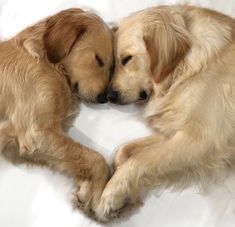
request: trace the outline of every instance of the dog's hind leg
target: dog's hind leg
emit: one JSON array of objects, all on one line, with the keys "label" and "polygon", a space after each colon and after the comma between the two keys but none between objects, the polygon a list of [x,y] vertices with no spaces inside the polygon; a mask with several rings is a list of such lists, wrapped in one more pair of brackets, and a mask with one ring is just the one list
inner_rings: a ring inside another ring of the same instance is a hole
[{"label": "dog's hind leg", "polygon": [[4,121],[0,123],[0,153],[2,153],[9,143],[13,140],[14,136],[12,125],[7,121]]},{"label": "dog's hind leg", "polygon": [[12,126],[8,121],[5,121],[0,123],[0,154],[4,156],[4,158],[5,158],[13,163],[21,163],[27,160],[20,156],[19,152],[19,148],[18,144],[15,139],[14,130]]}]

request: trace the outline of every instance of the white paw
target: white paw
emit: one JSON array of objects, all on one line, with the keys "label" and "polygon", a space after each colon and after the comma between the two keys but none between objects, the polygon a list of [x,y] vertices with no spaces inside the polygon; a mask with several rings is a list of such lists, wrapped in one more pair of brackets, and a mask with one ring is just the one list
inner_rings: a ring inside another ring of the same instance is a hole
[{"label": "white paw", "polygon": [[119,194],[116,194],[111,192],[109,193],[104,193],[101,198],[100,203],[96,211],[96,215],[99,220],[105,222],[110,220],[119,216],[119,210],[123,207],[124,207],[127,201],[127,199],[126,195],[118,193]]},{"label": "white paw", "polygon": [[114,194],[110,194],[108,195],[104,195],[101,197],[101,201],[95,213],[96,218],[98,221],[105,222],[112,221],[113,219],[122,218],[128,216],[134,212],[135,211],[143,204],[141,200],[136,198],[131,198],[125,194],[121,195]]}]

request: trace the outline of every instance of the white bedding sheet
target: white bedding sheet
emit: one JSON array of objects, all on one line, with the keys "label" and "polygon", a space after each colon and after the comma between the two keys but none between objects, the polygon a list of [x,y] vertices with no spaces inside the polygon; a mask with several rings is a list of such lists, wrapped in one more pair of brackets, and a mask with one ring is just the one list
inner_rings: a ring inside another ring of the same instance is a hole
[{"label": "white bedding sheet", "polygon": [[[0,227],[88,227],[103,226],[89,219],[77,211],[72,210],[70,202],[72,187],[70,179],[49,170],[35,167],[15,166],[0,157]],[[231,173],[226,176],[206,194],[199,193],[197,187],[191,187],[181,192],[164,191],[159,197],[153,194],[145,201],[145,205],[133,216],[129,218],[107,226],[136,227],[235,227],[235,175]],[[6,39],[27,26],[48,15],[65,8],[72,7],[80,7],[93,8],[108,22],[116,21],[131,12],[149,6],[165,3],[169,4],[186,2],[187,1],[153,0],[115,0],[47,0],[0,0],[0,39]],[[76,120],[74,126],[70,131],[72,137],[88,146],[96,149],[102,153],[109,162],[112,158],[113,154],[119,145],[132,139],[147,135],[151,133],[137,117],[138,109],[133,106],[120,107],[106,104],[98,106],[82,106],[80,114]],[[235,0],[192,0],[187,2],[211,7],[235,16]]]}]

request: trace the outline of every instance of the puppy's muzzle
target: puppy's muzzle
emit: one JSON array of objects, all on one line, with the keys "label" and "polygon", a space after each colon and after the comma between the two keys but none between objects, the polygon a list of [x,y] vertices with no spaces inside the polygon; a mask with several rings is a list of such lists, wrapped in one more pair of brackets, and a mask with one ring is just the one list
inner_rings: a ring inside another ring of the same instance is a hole
[{"label": "puppy's muzzle", "polygon": [[139,100],[142,101],[146,100],[148,97],[148,95],[146,91],[145,90],[141,90],[139,93]]},{"label": "puppy's muzzle", "polygon": [[107,98],[107,92],[102,92],[104,93],[100,93],[97,97],[97,102],[101,104],[107,103],[108,99]]},{"label": "puppy's muzzle", "polygon": [[107,95],[107,99],[112,103],[118,103],[119,99],[119,95],[117,91],[116,91],[111,88],[110,88]]}]

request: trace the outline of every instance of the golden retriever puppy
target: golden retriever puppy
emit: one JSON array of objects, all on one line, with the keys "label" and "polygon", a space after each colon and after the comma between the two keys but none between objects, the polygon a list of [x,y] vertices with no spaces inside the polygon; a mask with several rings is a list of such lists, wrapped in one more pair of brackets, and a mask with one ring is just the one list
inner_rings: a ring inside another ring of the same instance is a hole
[{"label": "golden retriever puppy", "polygon": [[17,148],[16,152],[23,158],[38,163],[42,163],[56,170],[64,173],[74,178],[77,191],[78,201],[82,203],[84,207],[95,209],[104,186],[108,180],[109,170],[105,160],[100,154],[74,141],[65,134],[77,112],[77,108],[80,101],[96,103],[106,102],[105,93],[109,80],[109,73],[113,58],[113,50],[112,45],[113,39],[111,30],[107,26],[98,16],[79,9],[69,9],[60,12],[24,30],[10,40],[0,43],[0,152],[8,151],[9,146]]},{"label": "golden retriever puppy", "polygon": [[190,6],[177,5],[175,6],[163,6],[147,9],[136,13],[122,20],[116,30],[115,40],[116,50],[116,70],[115,75],[111,82],[111,86],[108,97],[111,102],[119,104],[146,102],[145,109],[143,115],[147,123],[153,130],[153,135],[123,146],[119,149],[114,160],[115,172],[102,193],[101,200],[96,215],[102,220],[108,220],[129,201],[134,203],[145,189],[159,188],[175,186],[184,187],[193,180],[200,180],[204,182],[226,167],[232,166],[235,156],[235,23],[233,19],[220,13],[207,9]]}]

